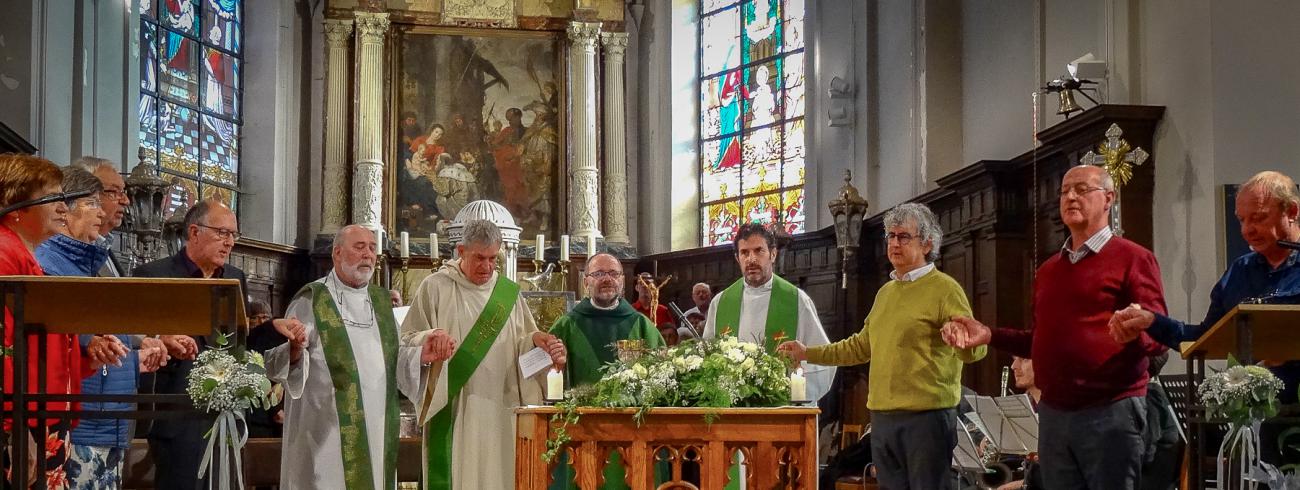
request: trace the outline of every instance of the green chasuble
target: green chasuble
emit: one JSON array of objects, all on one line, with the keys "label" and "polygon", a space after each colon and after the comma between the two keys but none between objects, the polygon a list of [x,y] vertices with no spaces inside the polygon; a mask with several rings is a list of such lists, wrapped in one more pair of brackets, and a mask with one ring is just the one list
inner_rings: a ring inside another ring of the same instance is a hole
[{"label": "green chasuble", "polygon": [[[658,331],[648,318],[635,310],[626,300],[619,298],[617,306],[609,310],[594,307],[589,298],[581,301],[568,313],[558,319],[548,332],[561,340],[568,350],[565,378],[569,386],[589,385],[598,382],[601,376],[600,368],[608,363],[615,361],[617,357],[616,340],[644,340],[646,348],[657,348],[664,345],[664,341]],[[553,476],[554,480],[550,488],[554,490],[577,488],[572,482],[575,476],[567,457],[562,457],[557,464]],[[608,490],[628,488],[624,482],[625,474],[620,460],[614,455],[614,460],[604,468],[605,483],[601,488]]]},{"label": "green chasuble", "polygon": [[[781,342],[797,339],[799,290],[793,284],[774,274],[772,278],[772,287],[764,331],[764,346],[768,352],[775,353],[775,349]],[[717,334],[738,336],[740,331],[739,319],[743,301],[744,278],[742,277],[722,292],[717,306],[716,321]],[[752,341],[748,338],[739,340]]]}]

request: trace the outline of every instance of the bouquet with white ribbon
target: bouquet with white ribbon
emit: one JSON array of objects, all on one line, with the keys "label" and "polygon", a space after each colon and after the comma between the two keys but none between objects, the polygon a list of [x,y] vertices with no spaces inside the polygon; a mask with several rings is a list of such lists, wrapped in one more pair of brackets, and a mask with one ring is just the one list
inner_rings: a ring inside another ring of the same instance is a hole
[{"label": "bouquet with white ribbon", "polygon": [[187,392],[196,408],[205,412],[218,414],[213,427],[205,434],[208,444],[199,469],[198,478],[211,473],[210,488],[230,489],[231,462],[237,478],[237,488],[243,489],[241,451],[248,437],[244,414],[251,408],[268,409],[277,404],[279,397],[273,394],[271,383],[266,374],[263,357],[258,352],[242,351],[232,353],[228,336],[222,335],[216,338],[216,347],[200,353],[188,377]]}]

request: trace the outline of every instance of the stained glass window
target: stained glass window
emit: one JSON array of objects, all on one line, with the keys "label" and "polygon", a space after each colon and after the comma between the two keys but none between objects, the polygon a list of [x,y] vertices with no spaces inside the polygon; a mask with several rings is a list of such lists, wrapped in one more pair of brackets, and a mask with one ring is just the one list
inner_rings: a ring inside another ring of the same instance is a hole
[{"label": "stained glass window", "polygon": [[699,0],[700,128],[699,132],[701,240],[705,246],[731,242],[735,230],[745,222],[772,224],[791,234],[804,231],[805,108],[804,45],[803,39],[805,0]]},{"label": "stained glass window", "polygon": [[239,143],[242,124],[242,72],[243,0],[141,0],[141,93],[138,111],[140,146],[146,161],[155,164],[164,180],[173,184],[167,208],[169,213],[184,205],[191,205],[201,198],[219,199],[235,209],[238,199],[240,151]]}]

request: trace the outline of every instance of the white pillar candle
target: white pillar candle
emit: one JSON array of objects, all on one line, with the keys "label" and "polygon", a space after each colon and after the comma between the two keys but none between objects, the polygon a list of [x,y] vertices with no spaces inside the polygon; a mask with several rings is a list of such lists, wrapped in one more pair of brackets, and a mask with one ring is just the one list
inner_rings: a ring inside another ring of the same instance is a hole
[{"label": "white pillar candle", "polygon": [[410,257],[409,240],[409,234],[406,230],[399,233],[400,239],[400,257],[405,259]]},{"label": "white pillar candle", "polygon": [[536,237],[535,259],[540,261],[544,261],[545,239],[545,235],[539,233]]},{"label": "white pillar candle", "polygon": [[563,388],[564,382],[563,375],[559,370],[553,369],[547,374],[547,385],[546,400],[559,400],[563,398]]},{"label": "white pillar candle", "polygon": [[587,235],[587,254],[589,258],[596,254],[596,247],[597,241],[595,235]]},{"label": "white pillar candle", "polygon": [[558,260],[565,262],[569,261],[569,235],[561,235],[560,240],[560,259]]},{"label": "white pillar candle", "polygon": [[791,402],[801,402],[808,401],[806,380],[802,368],[800,368],[790,375]]},{"label": "white pillar candle", "polygon": [[429,237],[430,247],[430,255],[431,259],[435,259],[440,257],[440,253],[439,246],[440,246],[438,234],[436,233],[430,233]]},{"label": "white pillar candle", "polygon": [[381,227],[376,230],[377,244],[377,255],[383,255],[385,252],[384,244],[385,232]]}]

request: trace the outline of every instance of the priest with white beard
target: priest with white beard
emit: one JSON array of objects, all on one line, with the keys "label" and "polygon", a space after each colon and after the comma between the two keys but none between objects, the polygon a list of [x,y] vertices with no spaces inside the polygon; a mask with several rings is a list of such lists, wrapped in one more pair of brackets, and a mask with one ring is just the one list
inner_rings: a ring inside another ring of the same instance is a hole
[{"label": "priest with white beard", "polygon": [[449,349],[435,350],[432,336],[421,346],[402,346],[387,289],[368,285],[376,265],[376,234],[360,225],[348,225],[336,234],[332,249],[333,270],[326,276],[305,286],[293,299],[285,317],[298,320],[289,327],[290,341],[267,352],[266,365],[269,378],[285,385],[286,398],[280,489],[356,489],[395,490],[398,437],[398,389],[413,399],[421,386],[421,364],[449,357]]},{"label": "priest with white beard", "polygon": [[523,378],[517,358],[536,347],[544,349],[558,369],[563,370],[567,355],[562,341],[538,330],[517,285],[496,271],[495,266],[502,244],[500,229],[487,220],[470,220],[463,226],[463,237],[456,248],[458,256],[421,282],[401,329],[403,342],[413,345],[423,344],[434,336],[434,349],[443,353],[450,342],[454,351],[448,361],[434,361],[425,374],[428,381],[415,402],[423,428],[424,489],[446,490],[515,489],[515,407],[541,402],[546,370],[541,370],[531,378]]},{"label": "priest with white beard", "polygon": [[[797,340],[808,346],[829,344],[829,340],[820,322],[814,303],[806,293],[773,273],[777,252],[775,236],[768,228],[756,222],[740,226],[733,243],[737,260],[743,277],[714,297],[709,307],[703,336],[710,339],[722,334],[736,336],[739,340],[763,345],[768,352],[775,354],[777,345],[790,340]],[[829,391],[835,374],[835,367],[806,364],[802,365],[807,381],[807,394],[814,403]]]}]

